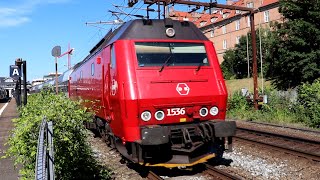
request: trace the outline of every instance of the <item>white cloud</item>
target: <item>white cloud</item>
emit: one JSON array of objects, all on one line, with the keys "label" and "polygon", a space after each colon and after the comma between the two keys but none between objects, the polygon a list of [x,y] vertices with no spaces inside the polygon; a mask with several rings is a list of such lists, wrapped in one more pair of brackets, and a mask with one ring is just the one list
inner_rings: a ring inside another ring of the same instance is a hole
[{"label": "white cloud", "polygon": [[11,5],[15,8],[7,7],[0,7],[0,27],[10,27],[19,26],[26,23],[32,21],[29,17],[30,14],[40,5],[51,4],[66,3],[70,1],[71,0],[26,0],[21,3],[22,4],[16,5]]}]

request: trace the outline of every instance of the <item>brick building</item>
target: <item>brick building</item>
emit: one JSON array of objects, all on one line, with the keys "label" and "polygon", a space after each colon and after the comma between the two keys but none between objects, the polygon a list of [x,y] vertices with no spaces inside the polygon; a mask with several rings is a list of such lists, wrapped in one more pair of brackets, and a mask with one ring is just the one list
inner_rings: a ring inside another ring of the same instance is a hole
[{"label": "brick building", "polygon": [[[201,13],[197,12],[191,12],[193,13],[175,11],[174,9],[170,9],[170,18],[185,21],[190,21],[196,24],[210,40],[214,43],[218,56],[220,64],[223,60],[223,56],[226,50],[229,49],[234,48],[239,41],[240,37],[246,35],[250,30],[250,21],[249,16],[245,16],[246,12],[242,12],[238,10],[232,10],[212,8],[211,10],[211,14],[204,12]],[[247,7],[256,9],[259,11],[254,15],[256,29],[260,28],[269,28],[272,21],[282,21],[283,19],[281,15],[278,11],[279,4],[278,0],[239,0],[237,1],[227,0],[227,4],[231,5]]]}]

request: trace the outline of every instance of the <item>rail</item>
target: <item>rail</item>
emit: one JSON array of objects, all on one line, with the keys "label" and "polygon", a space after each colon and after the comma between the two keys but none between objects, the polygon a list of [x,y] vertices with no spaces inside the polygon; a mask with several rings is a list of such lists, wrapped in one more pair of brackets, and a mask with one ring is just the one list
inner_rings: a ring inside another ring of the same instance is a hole
[{"label": "rail", "polygon": [[237,176],[235,176],[226,172],[222,170],[220,170],[208,164],[205,164],[206,168],[207,168],[206,172],[212,176],[214,177],[214,179],[232,180],[241,180],[241,178]]},{"label": "rail", "polygon": [[158,175],[152,171],[149,171],[148,176],[147,174],[147,179],[152,180],[163,180],[163,178],[162,178]]},{"label": "rail", "polygon": [[320,162],[320,141],[317,141],[306,139],[296,137],[286,136],[284,135],[261,131],[251,129],[243,128],[239,128],[238,126],[237,130],[237,134],[234,136],[234,140],[246,141],[249,142],[254,143],[287,153],[299,156],[300,157],[304,157],[311,160],[315,161]]},{"label": "rail", "polygon": [[38,143],[37,150],[36,162],[35,179],[38,180],[53,180],[55,179],[54,174],[54,158],[53,137],[53,128],[52,121],[48,122],[47,123],[46,118],[43,118],[40,128],[39,133]]}]

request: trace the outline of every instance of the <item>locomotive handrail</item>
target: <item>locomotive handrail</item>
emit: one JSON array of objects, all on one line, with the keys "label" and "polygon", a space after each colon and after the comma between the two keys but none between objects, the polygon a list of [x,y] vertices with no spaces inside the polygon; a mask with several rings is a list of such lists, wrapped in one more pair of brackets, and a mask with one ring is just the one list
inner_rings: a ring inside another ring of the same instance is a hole
[{"label": "locomotive handrail", "polygon": [[54,180],[54,158],[53,137],[53,128],[52,121],[48,122],[47,121],[45,116],[42,120],[39,132],[38,142],[36,159],[35,178],[37,180]]}]

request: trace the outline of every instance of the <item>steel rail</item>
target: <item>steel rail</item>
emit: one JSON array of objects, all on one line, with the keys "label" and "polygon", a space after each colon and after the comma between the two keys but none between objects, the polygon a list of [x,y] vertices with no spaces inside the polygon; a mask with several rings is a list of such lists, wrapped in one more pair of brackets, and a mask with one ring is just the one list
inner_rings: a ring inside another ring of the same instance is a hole
[{"label": "steel rail", "polygon": [[211,175],[215,177],[215,179],[231,180],[241,180],[241,178],[228,173],[224,171],[218,169],[208,164],[205,164],[205,165],[207,169],[207,171],[206,172]]},{"label": "steel rail", "polygon": [[[269,132],[266,132],[248,129],[243,128],[241,129],[242,133],[248,132],[247,133],[249,134],[241,134],[241,132],[239,136],[239,130],[235,136],[234,135],[234,140],[235,140],[253,143],[277,150],[283,152],[306,158],[311,160],[320,162],[320,155],[316,153],[313,153],[320,149],[319,142],[317,141],[309,140],[301,138],[286,136],[277,134],[273,134]],[[266,138],[270,138],[274,139],[277,138],[281,140],[282,138],[283,144],[278,142],[271,143],[273,142],[271,141],[263,141],[264,136]],[[311,152],[307,151],[303,148],[301,148],[301,145],[305,145],[306,146],[307,144],[315,146],[315,147]],[[287,144],[291,142],[296,143],[297,146],[300,146],[299,148],[293,148]],[[251,137],[255,135],[255,138]]]},{"label": "steel rail", "polygon": [[150,170],[147,176],[147,179],[154,180],[163,180],[163,178],[162,178],[155,173],[151,171]]},{"label": "steel rail", "polygon": [[275,124],[262,122],[248,121],[244,121],[251,124],[267,125],[265,126],[277,127],[289,129],[296,130],[304,132],[308,132],[313,133],[320,134],[320,130],[312,129],[303,128],[293,127],[282,125]]},{"label": "steel rail", "polygon": [[289,136],[284,135],[280,134],[273,133],[264,131],[251,129],[242,127],[237,127],[237,130],[240,130],[253,133],[261,134],[265,135],[272,136],[285,139],[295,141],[299,141],[305,143],[309,143],[313,144],[320,145],[320,141],[313,140],[299,137]]}]

